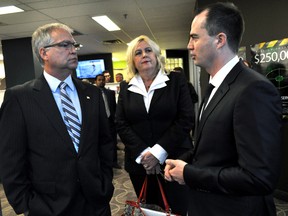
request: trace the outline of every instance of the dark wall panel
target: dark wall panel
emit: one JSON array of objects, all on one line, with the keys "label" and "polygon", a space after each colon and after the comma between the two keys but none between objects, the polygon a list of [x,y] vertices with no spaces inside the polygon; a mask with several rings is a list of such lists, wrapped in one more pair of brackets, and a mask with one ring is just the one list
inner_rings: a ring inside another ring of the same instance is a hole
[{"label": "dark wall panel", "polygon": [[8,88],[35,78],[34,61],[32,48],[31,43],[31,38],[19,38],[21,39],[2,40],[2,47],[4,59],[4,64],[6,80],[6,87]]}]

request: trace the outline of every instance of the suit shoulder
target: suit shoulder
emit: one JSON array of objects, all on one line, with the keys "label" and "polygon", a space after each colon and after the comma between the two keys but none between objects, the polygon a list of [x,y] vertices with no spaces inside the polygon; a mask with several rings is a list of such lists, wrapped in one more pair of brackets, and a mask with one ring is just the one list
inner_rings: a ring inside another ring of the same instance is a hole
[{"label": "suit shoulder", "polygon": [[252,69],[246,68],[245,67],[238,75],[234,83],[234,81],[233,80],[231,87],[234,86],[233,89],[237,91],[238,93],[242,92],[243,93],[245,92],[249,94],[259,92],[259,90],[261,90],[265,89],[265,91],[270,91],[274,94],[278,96],[279,92],[275,85],[264,75]]},{"label": "suit shoulder", "polygon": [[6,91],[15,92],[15,93],[18,92],[23,92],[31,90],[35,85],[36,79],[32,80],[26,82],[22,84],[19,84],[12,87],[6,89]]},{"label": "suit shoulder", "polygon": [[167,76],[171,79],[182,79],[186,80],[186,78],[184,73],[174,72],[169,72],[171,73],[167,73]]},{"label": "suit shoulder", "polygon": [[122,81],[119,86],[122,92],[128,89],[130,85],[129,84],[127,81]]},{"label": "suit shoulder", "polygon": [[89,83],[86,83],[80,80],[74,79],[75,81],[75,83],[78,87],[79,88],[83,90],[94,91],[98,92],[99,91],[100,91],[97,86],[94,85]]},{"label": "suit shoulder", "polygon": [[187,83],[187,79],[183,73],[174,72],[170,72],[170,73],[166,75],[169,77],[169,82],[174,85],[186,85]]},{"label": "suit shoulder", "polygon": [[2,108],[7,103],[11,102],[13,103],[16,101],[20,101],[24,99],[25,100],[33,95],[33,90],[37,79],[35,79],[22,84],[16,85],[12,87],[6,89],[4,94],[3,101],[1,106],[1,110]]},{"label": "suit shoulder", "polygon": [[115,91],[110,89],[107,89],[108,93],[115,96]]},{"label": "suit shoulder", "polygon": [[109,92],[115,92],[115,91],[107,88],[105,89]]},{"label": "suit shoulder", "polygon": [[262,82],[266,83],[273,85],[273,83],[264,75],[259,72],[256,71],[252,69],[246,68],[248,69],[243,70],[242,74],[243,78],[245,81],[246,82]]}]

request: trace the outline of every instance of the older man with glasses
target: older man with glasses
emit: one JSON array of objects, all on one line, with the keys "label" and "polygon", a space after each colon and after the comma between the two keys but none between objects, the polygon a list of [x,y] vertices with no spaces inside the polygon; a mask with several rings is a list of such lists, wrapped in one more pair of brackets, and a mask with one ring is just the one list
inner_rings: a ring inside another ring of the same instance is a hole
[{"label": "older man with glasses", "polygon": [[1,179],[9,202],[17,214],[23,213],[30,216],[58,216],[62,215],[77,216],[107,216],[111,215],[109,202],[113,194],[114,189],[112,184],[113,172],[112,168],[113,154],[113,146],[103,100],[100,90],[95,86],[73,79],[71,75],[78,65],[77,50],[82,46],[74,40],[71,29],[67,26],[59,23],[52,23],[38,28],[32,35],[32,42],[34,53],[38,58],[44,70],[42,76],[26,83],[6,90],[3,103],[0,112],[0,161]]}]

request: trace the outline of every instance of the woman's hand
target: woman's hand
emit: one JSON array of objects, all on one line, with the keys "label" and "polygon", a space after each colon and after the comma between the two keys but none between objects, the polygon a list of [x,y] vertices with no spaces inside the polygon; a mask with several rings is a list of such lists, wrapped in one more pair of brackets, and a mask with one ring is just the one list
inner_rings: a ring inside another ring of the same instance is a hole
[{"label": "woman's hand", "polygon": [[159,161],[153,154],[152,155],[149,151],[145,153],[141,161],[141,163],[146,171],[147,174],[159,174],[160,172],[160,166]]}]

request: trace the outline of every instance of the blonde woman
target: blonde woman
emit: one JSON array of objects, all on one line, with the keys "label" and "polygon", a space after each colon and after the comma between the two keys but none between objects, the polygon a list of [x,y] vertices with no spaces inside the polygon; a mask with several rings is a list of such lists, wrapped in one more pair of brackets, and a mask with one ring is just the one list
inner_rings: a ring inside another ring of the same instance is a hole
[{"label": "blonde woman", "polygon": [[[192,148],[192,144],[189,134],[194,123],[194,110],[188,88],[186,79],[182,73],[175,73],[167,74],[164,69],[164,64],[165,60],[158,45],[144,34],[132,40],[127,50],[127,59],[128,69],[126,82],[121,83],[116,114],[116,122],[119,135],[125,146],[125,168],[129,175],[138,197],[145,177],[148,173],[148,185],[147,198],[146,202],[156,204],[163,206],[162,200],[156,181],[155,175],[160,173],[165,159],[170,158],[175,158]],[[166,195],[173,212],[180,214],[185,215],[187,211],[186,196],[186,187],[172,182],[165,182],[160,178],[163,184]]]}]

